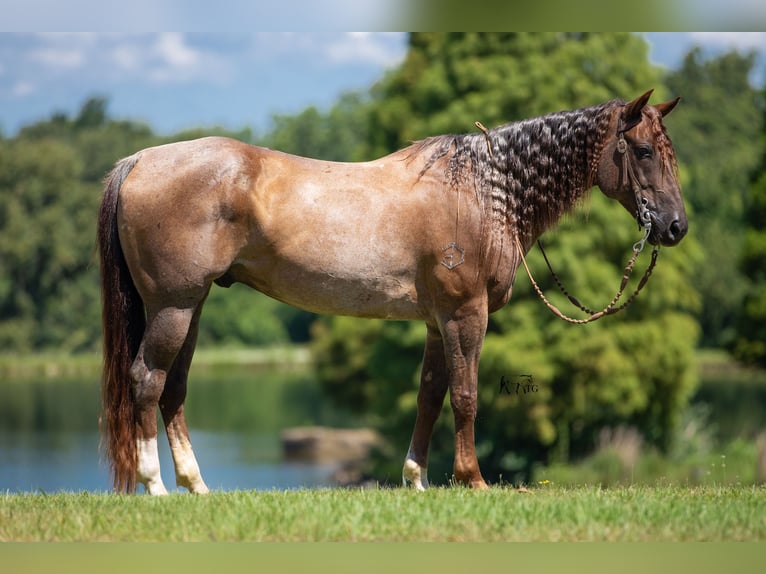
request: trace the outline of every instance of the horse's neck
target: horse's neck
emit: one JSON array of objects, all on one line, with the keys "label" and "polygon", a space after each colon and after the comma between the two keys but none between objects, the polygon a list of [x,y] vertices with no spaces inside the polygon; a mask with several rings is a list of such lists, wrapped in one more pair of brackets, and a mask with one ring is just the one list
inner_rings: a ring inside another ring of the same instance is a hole
[{"label": "horse's neck", "polygon": [[556,224],[562,215],[572,209],[592,185],[592,173],[600,150],[608,106],[603,105],[569,112],[561,112],[506,125],[491,132],[489,138],[493,148],[490,161],[493,166],[485,184],[490,194],[492,219],[500,219],[526,242],[532,241],[550,227]]}]

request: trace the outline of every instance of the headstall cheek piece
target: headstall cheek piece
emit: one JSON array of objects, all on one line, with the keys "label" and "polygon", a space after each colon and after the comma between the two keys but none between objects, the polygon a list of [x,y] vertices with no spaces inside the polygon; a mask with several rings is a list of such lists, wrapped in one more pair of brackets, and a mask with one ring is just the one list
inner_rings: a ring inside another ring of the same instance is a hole
[{"label": "headstall cheek piece", "polygon": [[645,243],[651,232],[651,216],[648,206],[648,200],[640,193],[644,188],[636,175],[631,162],[629,158],[627,141],[624,136],[625,132],[631,129],[634,125],[623,126],[623,121],[620,117],[618,125],[618,139],[616,149],[618,153],[622,156],[622,181],[630,184],[634,193],[637,210],[636,217],[640,230],[643,226],[645,236],[633,245],[633,250],[639,252],[643,250]]}]

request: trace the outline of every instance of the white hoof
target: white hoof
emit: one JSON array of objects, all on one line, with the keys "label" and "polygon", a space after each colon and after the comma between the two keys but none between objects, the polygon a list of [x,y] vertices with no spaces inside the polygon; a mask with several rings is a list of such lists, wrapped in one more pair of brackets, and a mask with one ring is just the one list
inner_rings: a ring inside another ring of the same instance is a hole
[{"label": "white hoof", "polygon": [[428,488],[427,467],[422,467],[411,458],[406,458],[403,470],[403,482],[404,486],[412,485],[415,490],[419,491],[423,491]]},{"label": "white hoof", "polygon": [[168,492],[161,480],[156,481],[144,482],[147,493],[154,496],[161,495],[167,495]]}]

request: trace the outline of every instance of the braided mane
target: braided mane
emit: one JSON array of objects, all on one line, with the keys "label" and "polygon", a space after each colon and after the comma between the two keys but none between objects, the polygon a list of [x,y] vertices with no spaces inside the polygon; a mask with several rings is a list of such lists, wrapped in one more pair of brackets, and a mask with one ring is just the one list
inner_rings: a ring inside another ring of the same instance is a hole
[{"label": "braided mane", "polygon": [[663,169],[670,170],[677,181],[679,177],[677,161],[671,139],[667,132],[665,125],[661,122],[661,115],[655,111],[649,114],[651,128],[655,143],[658,149],[662,163]]},{"label": "braided mane", "polygon": [[435,136],[416,143],[416,151],[431,150],[431,155],[421,173],[427,171],[441,158],[449,155],[446,176],[448,182],[454,186],[466,182],[469,175],[473,177],[476,193],[495,230],[498,224],[516,229],[522,237],[532,238],[557,222],[563,214],[571,210],[593,184],[600,156],[607,139],[607,134],[613,112],[625,104],[621,99],[572,111],[563,111],[507,124],[483,133]]}]

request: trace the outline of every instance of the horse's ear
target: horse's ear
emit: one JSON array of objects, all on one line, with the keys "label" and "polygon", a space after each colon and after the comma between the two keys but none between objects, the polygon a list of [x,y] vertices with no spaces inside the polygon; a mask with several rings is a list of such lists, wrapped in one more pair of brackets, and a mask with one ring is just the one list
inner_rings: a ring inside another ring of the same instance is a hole
[{"label": "horse's ear", "polygon": [[674,99],[667,102],[661,103],[654,106],[660,113],[664,117],[668,115],[676,106],[680,100],[680,96]]},{"label": "horse's ear", "polygon": [[625,132],[642,121],[642,109],[648,102],[654,90],[650,89],[645,93],[632,101],[626,104],[622,113],[623,129]]}]

